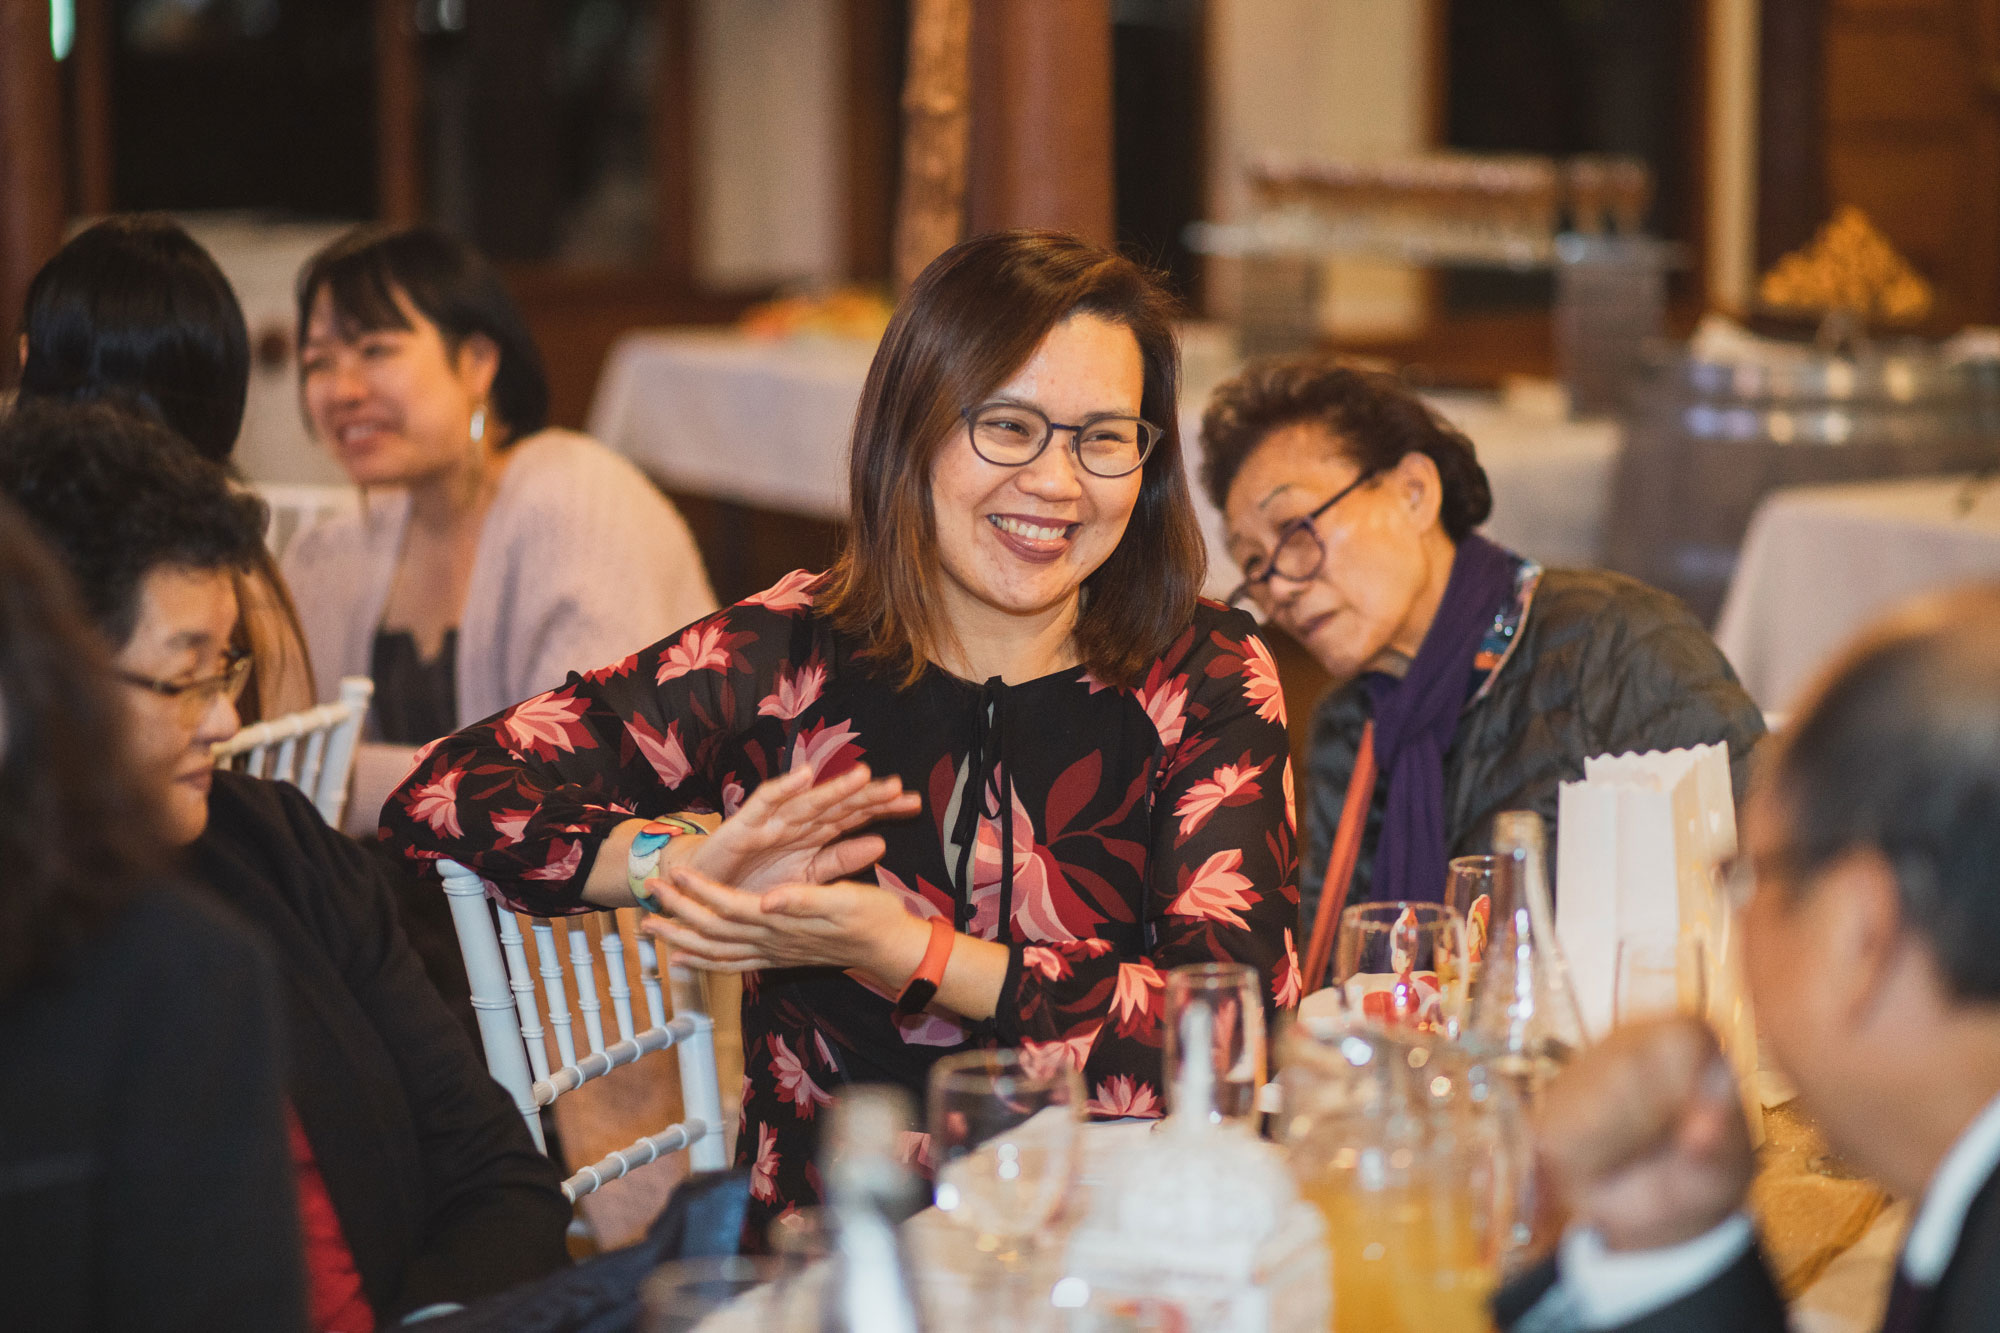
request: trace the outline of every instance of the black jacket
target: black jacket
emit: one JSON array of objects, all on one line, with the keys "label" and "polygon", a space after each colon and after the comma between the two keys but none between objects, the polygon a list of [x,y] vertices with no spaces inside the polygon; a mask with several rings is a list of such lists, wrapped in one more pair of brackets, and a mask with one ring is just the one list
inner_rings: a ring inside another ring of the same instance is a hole
[{"label": "black jacket", "polygon": [[[2000,1328],[2000,1173],[1993,1175],[1982,1188],[1967,1213],[1958,1244],[1917,1325],[1917,1333],[1992,1333]],[[1786,1333],[1784,1306],[1760,1253],[1754,1246],[1735,1265],[1695,1292],[1647,1316],[1622,1326],[1611,1333]],[[1549,1262],[1512,1283],[1496,1297],[1495,1311],[1500,1327],[1514,1333],[1528,1333],[1542,1321],[1536,1306],[1558,1277],[1556,1266]]]},{"label": "black jacket", "polygon": [[[1534,809],[1547,819],[1553,849],[1560,782],[1581,780],[1585,758],[1598,754],[1667,749],[1727,740],[1738,799],[1745,793],[1751,749],[1764,732],[1763,717],[1706,631],[1677,599],[1624,576],[1605,571],[1552,569],[1544,572],[1511,651],[1488,689],[1469,703],[1445,758],[1445,806],[1450,856],[1489,852],[1492,819],[1505,810]],[[1302,918],[1310,931],[1334,833],[1364,727],[1373,711],[1365,686],[1359,679],[1334,687],[1314,709],[1308,756],[1308,808],[1302,877]],[[1378,776],[1349,902],[1371,901],[1372,864],[1387,794],[1387,773]]]},{"label": "black jacket", "polygon": [[149,1333],[292,1333],[305,1328],[306,1312],[298,1214],[284,1119],[275,977],[253,934],[209,901],[164,886],[147,891],[41,981],[0,1004],[0,1326],[44,1333],[127,1330]]},{"label": "black jacket", "polygon": [[304,795],[292,787],[218,771],[209,803],[210,826],[190,852],[190,875],[265,933],[279,967],[291,1057],[288,1092],[317,1160],[371,1305],[383,1323],[431,1303],[476,1298],[567,1265],[565,1230],[570,1217],[555,1167],[535,1149],[526,1127],[432,987],[402,932],[389,891],[363,848],[328,827]]}]

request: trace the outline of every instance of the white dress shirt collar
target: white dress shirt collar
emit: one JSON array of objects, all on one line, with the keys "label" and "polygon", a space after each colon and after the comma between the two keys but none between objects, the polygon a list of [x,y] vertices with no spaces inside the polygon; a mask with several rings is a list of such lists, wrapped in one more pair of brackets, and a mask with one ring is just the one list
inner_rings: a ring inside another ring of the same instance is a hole
[{"label": "white dress shirt collar", "polygon": [[2000,1097],[1996,1097],[1964,1130],[1943,1159],[1925,1191],[1907,1239],[1901,1261],[1902,1272],[1914,1285],[1936,1286],[1958,1246],[1968,1211],[1977,1196],[2000,1165]]}]

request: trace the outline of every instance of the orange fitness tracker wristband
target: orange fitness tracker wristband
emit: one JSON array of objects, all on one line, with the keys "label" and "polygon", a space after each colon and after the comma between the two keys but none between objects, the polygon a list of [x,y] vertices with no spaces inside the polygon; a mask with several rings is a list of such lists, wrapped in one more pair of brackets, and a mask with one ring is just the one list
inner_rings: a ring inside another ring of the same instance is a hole
[{"label": "orange fitness tracker wristband", "polygon": [[919,966],[904,987],[895,1004],[895,1012],[902,1015],[913,1015],[925,1009],[936,995],[956,939],[956,932],[949,918],[939,916],[930,918],[931,937]]}]

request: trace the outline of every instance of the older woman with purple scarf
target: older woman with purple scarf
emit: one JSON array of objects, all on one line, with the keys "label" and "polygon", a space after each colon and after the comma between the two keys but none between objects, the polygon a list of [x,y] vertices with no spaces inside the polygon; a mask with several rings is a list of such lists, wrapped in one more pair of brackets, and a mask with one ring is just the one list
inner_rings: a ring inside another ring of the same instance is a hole
[{"label": "older woman with purple scarf", "polygon": [[1761,715],[1700,623],[1674,597],[1602,570],[1545,569],[1476,533],[1491,511],[1490,489],[1470,443],[1392,378],[1311,358],[1260,362],[1218,389],[1204,416],[1205,484],[1228,518],[1230,550],[1245,576],[1239,593],[1298,639],[1335,679],[1312,715],[1301,883],[1308,930],[1325,895],[1330,921],[1346,903],[1396,899],[1439,901],[1450,857],[1488,851],[1493,816],[1518,808],[1556,819],[1560,782],[1580,779],[1588,755],[1728,742],[1738,791],[1744,790],[1749,753],[1764,730]]}]

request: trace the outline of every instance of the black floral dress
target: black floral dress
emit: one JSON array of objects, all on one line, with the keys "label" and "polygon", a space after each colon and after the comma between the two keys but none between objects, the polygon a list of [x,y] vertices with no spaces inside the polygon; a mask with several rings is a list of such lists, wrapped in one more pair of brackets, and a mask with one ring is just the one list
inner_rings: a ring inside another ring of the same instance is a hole
[{"label": "black floral dress", "polygon": [[933,669],[905,691],[882,679],[812,607],[817,575],[799,573],[617,664],[590,672],[433,745],[383,810],[383,838],[410,858],[465,862],[517,909],[546,916],[588,911],[578,892],[603,837],[622,820],[671,812],[734,812],[759,782],[804,764],[825,779],[861,760],[925,797],[918,817],[876,825],[888,848],[873,876],[919,916],[949,915],[960,931],[1007,944],[1012,952],[995,1019],[983,1024],[893,1013],[892,998],[832,967],[772,970],[747,977],[742,1011],[746,1070],[738,1160],[753,1167],[753,1194],[763,1217],[818,1201],[815,1123],[833,1088],[848,1082],[897,1082],[919,1096],[930,1063],[951,1050],[1000,1044],[1080,1069],[1097,1116],[1159,1115],[1164,971],[1186,962],[1241,961],[1257,967],[1274,1008],[1298,1001],[1296,847],[1284,707],[1275,665],[1248,616],[1207,603],[1133,689],[1111,689],[1077,668],[1014,685],[970,683]]}]

